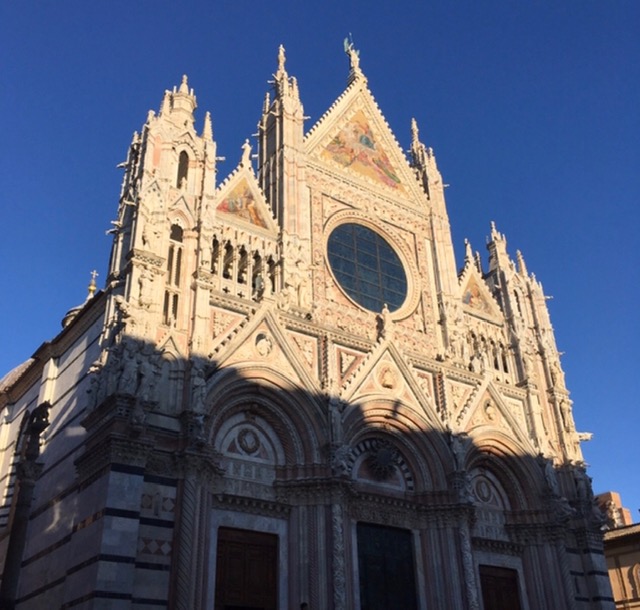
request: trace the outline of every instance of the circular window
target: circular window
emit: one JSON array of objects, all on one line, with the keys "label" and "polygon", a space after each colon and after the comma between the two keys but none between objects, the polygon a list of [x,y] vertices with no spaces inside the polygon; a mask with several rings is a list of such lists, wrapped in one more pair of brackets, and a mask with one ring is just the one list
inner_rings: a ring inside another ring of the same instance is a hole
[{"label": "circular window", "polygon": [[391,312],[400,308],[407,296],[407,280],[405,271],[399,258],[388,242],[375,232],[363,225],[352,223],[345,223],[333,230],[328,239],[328,257],[330,266],[337,281],[350,298],[363,307],[375,312],[381,312],[385,303]]}]

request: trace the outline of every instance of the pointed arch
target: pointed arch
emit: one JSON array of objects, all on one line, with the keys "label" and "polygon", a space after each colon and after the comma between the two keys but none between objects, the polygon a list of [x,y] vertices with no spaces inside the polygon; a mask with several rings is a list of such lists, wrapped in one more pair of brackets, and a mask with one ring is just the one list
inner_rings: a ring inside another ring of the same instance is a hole
[{"label": "pointed arch", "polygon": [[159,350],[161,357],[159,362],[160,372],[159,379],[161,380],[158,389],[158,396],[161,410],[169,414],[176,414],[180,412],[182,405],[182,396],[184,384],[185,368],[185,359],[180,355],[176,346],[173,340],[170,337]]},{"label": "pointed arch", "polygon": [[180,189],[188,183],[189,166],[190,162],[189,155],[186,150],[182,150],[179,154],[178,159],[178,165],[177,169],[176,182],[175,186]]}]

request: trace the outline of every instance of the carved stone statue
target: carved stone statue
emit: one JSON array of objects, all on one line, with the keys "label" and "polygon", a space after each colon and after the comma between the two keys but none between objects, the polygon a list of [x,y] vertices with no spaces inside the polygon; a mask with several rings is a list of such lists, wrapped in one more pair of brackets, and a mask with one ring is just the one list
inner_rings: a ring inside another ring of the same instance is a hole
[{"label": "carved stone statue", "polygon": [[352,41],[345,39],[344,43],[345,53],[349,56],[350,66],[352,71],[357,72],[360,70],[359,65],[359,51],[356,50],[354,45]]},{"label": "carved stone statue", "polygon": [[122,355],[123,360],[122,363],[121,373],[118,385],[119,393],[134,395],[136,391],[138,382],[138,367],[137,354],[132,346],[126,345],[124,348]]},{"label": "carved stone statue", "polygon": [[193,368],[192,383],[192,408],[195,413],[204,413],[205,409],[205,404],[206,384],[205,375],[202,367],[198,366]]},{"label": "carved stone statue", "polygon": [[336,447],[332,450],[331,459],[331,466],[333,474],[337,476],[342,476],[350,474],[350,467],[349,460],[351,453],[351,448],[347,445],[343,445]]},{"label": "carved stone statue", "polygon": [[379,319],[379,339],[391,339],[393,332],[393,322],[392,318],[391,313],[386,303],[385,303],[378,317]]},{"label": "carved stone statue", "polygon": [[138,373],[139,382],[138,395],[143,402],[149,402],[155,400],[155,391],[158,372],[158,368],[152,358],[152,354],[142,354],[139,360]]},{"label": "carved stone statue", "polygon": [[470,440],[466,434],[455,434],[451,433],[449,436],[449,442],[453,455],[456,472],[460,472],[465,470],[465,462]]},{"label": "carved stone statue", "polygon": [[550,459],[546,459],[541,453],[538,457],[538,462],[543,471],[547,487],[553,497],[557,498],[561,497],[560,489],[555,468],[553,467],[553,463]]},{"label": "carved stone statue", "polygon": [[102,372],[103,366],[98,360],[89,367],[88,373],[90,375],[89,386],[87,390],[88,400],[88,409],[91,410],[95,408],[103,397],[102,392],[103,381]]},{"label": "carved stone statue", "polygon": [[577,498],[581,501],[588,501],[592,499],[590,480],[586,473],[584,467],[578,467],[573,471]]}]

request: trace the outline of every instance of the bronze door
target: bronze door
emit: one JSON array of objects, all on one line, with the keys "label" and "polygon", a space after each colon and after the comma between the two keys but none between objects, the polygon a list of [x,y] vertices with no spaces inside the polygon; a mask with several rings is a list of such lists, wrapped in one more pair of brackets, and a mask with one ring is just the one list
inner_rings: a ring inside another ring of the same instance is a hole
[{"label": "bronze door", "polygon": [[416,589],[414,571],[412,533],[408,530],[361,523],[357,524],[358,557],[360,588],[360,610],[412,610],[417,609]]}]

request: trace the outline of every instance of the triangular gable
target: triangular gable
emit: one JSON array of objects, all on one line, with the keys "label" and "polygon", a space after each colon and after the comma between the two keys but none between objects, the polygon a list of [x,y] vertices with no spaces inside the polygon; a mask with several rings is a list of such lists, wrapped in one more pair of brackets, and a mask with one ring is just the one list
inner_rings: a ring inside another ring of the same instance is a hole
[{"label": "triangular gable", "polygon": [[[139,210],[147,220],[151,214],[155,213],[163,208],[163,195],[162,190],[157,180],[154,179],[151,183],[146,186],[141,192],[139,196]],[[133,192],[133,187],[130,187],[128,195],[131,199],[131,195]]]},{"label": "triangular gable", "polygon": [[495,321],[502,320],[501,312],[498,305],[486,284],[479,274],[471,264],[465,270],[460,279],[461,293],[460,291],[462,305],[467,312]]},{"label": "triangular gable", "polygon": [[180,195],[169,207],[169,215],[175,215],[175,213],[181,213],[187,221],[187,226],[192,226],[195,222],[195,220],[192,211],[188,202],[184,196]]},{"label": "triangular gable", "polygon": [[177,358],[184,359],[185,355],[184,351],[176,341],[170,329],[166,334],[161,337],[157,344],[156,351],[160,354],[169,354]]},{"label": "triangular gable", "polygon": [[369,120],[362,110],[358,110],[340,129],[323,149],[320,154],[321,158],[331,161],[347,169],[375,182],[381,182],[390,188],[404,190],[398,172],[391,162],[380,140],[374,133]]},{"label": "triangular gable", "polygon": [[362,183],[386,187],[388,194],[395,193],[404,198],[409,196],[413,199],[425,197],[418,186],[415,176],[395,138],[364,81],[355,81],[321,118],[306,136],[306,151],[309,158],[349,176],[352,180]]},{"label": "triangular gable", "polygon": [[177,146],[184,145],[189,146],[196,155],[197,153],[197,141],[194,133],[190,130],[185,130],[179,135],[172,138],[175,142]]},{"label": "triangular gable", "polygon": [[386,341],[381,344],[361,362],[351,377],[344,385],[341,392],[341,398],[346,401],[354,403],[375,396],[420,408],[420,412],[433,424],[440,426],[440,421],[438,417],[433,398],[423,391],[420,382],[416,379],[413,371],[403,359],[397,349],[392,343]]},{"label": "triangular gable", "polygon": [[233,222],[248,225],[252,227],[276,233],[277,229],[271,211],[251,170],[241,165],[218,189],[216,212]]},{"label": "triangular gable", "polygon": [[491,429],[498,431],[512,439],[517,440],[522,447],[530,450],[534,450],[525,427],[510,412],[509,406],[504,400],[497,389],[490,382],[485,385],[484,390],[479,392],[474,397],[472,402],[465,411],[465,415],[462,421],[458,421],[459,428],[468,434],[489,433]]},{"label": "triangular gable", "polygon": [[248,362],[251,368],[255,369],[263,367],[277,371],[284,376],[293,384],[312,392],[320,393],[320,388],[310,372],[308,363],[301,356],[299,348],[292,346],[290,338],[274,316],[267,310],[265,306],[232,337],[218,353],[218,362],[221,367],[234,367],[241,369],[246,367]]}]

